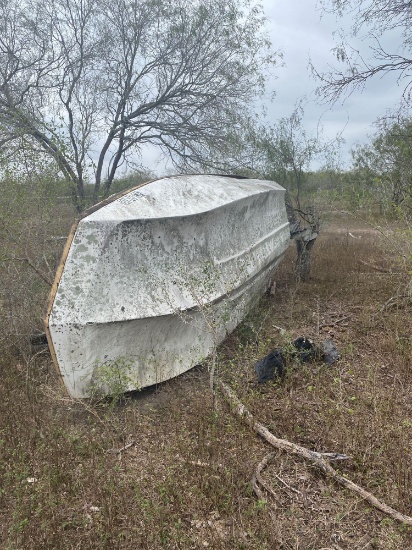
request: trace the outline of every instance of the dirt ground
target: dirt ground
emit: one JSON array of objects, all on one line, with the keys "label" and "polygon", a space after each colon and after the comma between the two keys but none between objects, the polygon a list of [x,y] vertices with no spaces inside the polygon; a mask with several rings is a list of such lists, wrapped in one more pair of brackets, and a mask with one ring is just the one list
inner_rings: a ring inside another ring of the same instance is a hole
[{"label": "dirt ground", "polygon": [[[203,365],[163,385],[126,396],[120,403],[89,403],[70,400],[60,388],[48,355],[41,354],[28,360],[11,353],[1,359],[0,410],[0,548],[10,549],[138,549],[203,549],[282,549],[292,550],[412,549],[412,528],[384,515],[355,494],[324,476],[314,465],[298,457],[272,448],[234,415],[220,391],[215,404],[209,390],[208,365]],[[393,226],[380,230],[342,214],[334,216],[324,227],[315,246],[311,280],[297,284],[293,277],[295,257],[293,243],[276,275],[276,288],[218,350],[218,375],[273,434],[316,451],[346,453],[351,459],[333,465],[339,472],[403,514],[411,515],[412,387],[412,307],[408,295],[408,259],[400,259],[401,237]],[[331,337],[341,353],[341,359],[330,367],[318,360],[304,364],[289,359],[286,378],[258,385],[253,364],[274,348],[285,345],[300,335],[318,342]],[[268,488],[258,498],[250,482],[260,461],[272,451],[273,455],[262,475]]]}]

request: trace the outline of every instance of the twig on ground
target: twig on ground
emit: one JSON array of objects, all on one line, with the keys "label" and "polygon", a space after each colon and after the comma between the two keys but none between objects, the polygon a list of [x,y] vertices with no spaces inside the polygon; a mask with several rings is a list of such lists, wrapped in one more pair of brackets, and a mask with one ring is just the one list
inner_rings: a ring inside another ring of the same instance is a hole
[{"label": "twig on ground", "polygon": [[332,321],[328,323],[324,323],[319,326],[320,329],[327,327],[334,327],[340,324],[344,321],[349,319],[352,317],[349,315],[347,316],[345,316],[335,321]]},{"label": "twig on ground", "polygon": [[359,263],[370,268],[382,273],[389,273],[391,272],[387,269],[382,268],[369,263],[362,260],[358,260]]},{"label": "twig on ground", "polygon": [[[260,488],[256,476],[256,471],[252,478],[251,483],[252,483],[252,487],[257,497],[259,502],[263,504],[268,504],[264,494]],[[275,523],[277,518],[275,514],[269,505],[268,506],[268,512],[273,522]]]},{"label": "twig on ground", "polygon": [[[257,466],[252,481],[253,486],[253,482],[258,483],[270,494],[277,500],[279,499],[276,494],[269,484],[265,481],[261,475],[263,471],[269,464],[272,460],[276,453],[272,452],[263,458],[261,462]],[[299,495],[303,495],[300,491],[290,486],[279,476],[275,474],[275,478],[289,490]]]},{"label": "twig on ground", "polygon": [[117,453],[117,454],[121,454],[124,451],[130,448],[136,444],[136,442],[135,441],[131,441],[123,447],[118,450]]},{"label": "twig on ground", "polygon": [[225,467],[221,464],[212,464],[200,461],[200,460],[195,461],[193,460],[186,460],[179,456],[176,456],[177,460],[178,460],[183,463],[192,465],[193,466],[207,468],[215,468],[222,469]]},{"label": "twig on ground", "polygon": [[[411,296],[408,294],[402,294],[400,295],[391,297],[385,302],[381,308],[381,312],[382,312],[392,307],[402,308],[405,307],[408,300],[411,301]],[[406,301],[404,303],[400,302],[402,301]]]},{"label": "twig on ground", "polygon": [[252,486],[253,484],[253,479],[257,482],[270,494],[277,500],[279,499],[276,494],[269,484],[266,483],[261,474],[263,470],[267,467],[274,455],[273,452],[265,456],[262,460],[257,466],[252,480]]},{"label": "twig on ground", "polygon": [[[324,457],[330,458],[330,453],[318,453],[283,439],[279,439],[260,423],[256,421],[251,413],[228,386],[219,380],[219,385],[223,394],[234,412],[249,426],[258,434],[274,447],[291,453],[306,459],[310,461],[326,475],[330,477],[345,487],[356,493],[373,506],[392,518],[407,525],[412,525],[412,517],[406,516],[377,499],[374,495],[344,477],[334,470]],[[258,494],[255,487],[261,492],[257,484],[256,475],[252,481],[254,491]],[[347,456],[336,454],[335,458],[341,456]]]},{"label": "twig on ground", "polygon": [[111,449],[106,452],[108,452],[114,454],[116,454],[120,456],[122,452],[123,452],[135,445],[136,445],[136,441],[132,441],[130,442],[121,448],[119,449]]},{"label": "twig on ground", "polygon": [[294,488],[288,484],[279,476],[275,474],[275,478],[288,489],[293,492],[299,495],[302,495],[302,492]]}]

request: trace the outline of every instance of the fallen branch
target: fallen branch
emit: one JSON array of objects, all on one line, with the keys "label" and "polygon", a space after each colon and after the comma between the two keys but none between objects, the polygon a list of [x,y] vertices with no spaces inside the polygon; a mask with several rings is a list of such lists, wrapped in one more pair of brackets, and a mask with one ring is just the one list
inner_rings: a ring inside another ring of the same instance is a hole
[{"label": "fallen branch", "polygon": [[[412,525],[412,518],[404,515],[379,500],[372,494],[344,477],[334,470],[324,457],[330,459],[342,457],[349,458],[345,455],[341,455],[337,453],[321,453],[315,452],[286,440],[277,438],[266,428],[260,423],[256,421],[251,413],[230,388],[221,381],[218,382],[223,394],[234,412],[249,426],[258,434],[274,447],[291,453],[306,459],[310,461],[326,475],[330,477],[345,487],[356,493],[373,506],[392,518],[407,525]],[[257,486],[256,473],[253,479]],[[261,492],[259,486],[257,490]]]},{"label": "fallen branch", "polygon": [[407,259],[407,256],[401,248],[397,246],[395,241],[388,236],[381,228],[362,218],[357,216],[353,213],[343,210],[339,210],[341,211],[336,210],[336,212],[339,212],[356,219],[361,221],[372,228],[379,233],[394,247],[397,252],[402,258]]},{"label": "fallen branch", "polygon": [[[260,489],[259,484],[278,502],[278,498],[276,494],[269,484],[264,480],[261,474],[271,461],[275,455],[275,453],[271,452],[263,458],[261,462],[257,466],[254,475],[252,479],[252,486],[256,494],[261,501],[263,494]],[[303,494],[298,490],[290,486],[281,478],[277,475],[274,477],[283,484],[285,488],[301,496]]]},{"label": "fallen branch", "polygon": [[266,468],[273,457],[275,453],[270,453],[265,456],[262,460],[257,466],[254,475],[252,479],[252,486],[255,479],[255,483],[257,482],[270,494],[277,500],[279,499],[276,494],[270,486],[266,482],[261,475],[262,471]]},{"label": "fallen branch", "polygon": [[[261,463],[259,463],[256,469],[251,481],[252,487],[259,501],[262,505],[267,504],[267,500],[259,485],[260,482],[264,488],[270,492],[276,499],[276,496],[272,490],[268,488],[261,476],[261,472],[267,464],[271,457],[271,455],[269,455],[263,459]],[[273,522],[275,523],[277,517],[269,505],[268,507],[268,512]]]}]

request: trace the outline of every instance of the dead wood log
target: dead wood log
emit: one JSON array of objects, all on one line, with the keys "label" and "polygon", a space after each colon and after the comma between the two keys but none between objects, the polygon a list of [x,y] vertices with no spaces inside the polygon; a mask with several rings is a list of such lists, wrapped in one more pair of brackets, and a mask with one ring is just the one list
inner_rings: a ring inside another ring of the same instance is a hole
[{"label": "dead wood log", "polygon": [[[407,516],[378,500],[375,496],[346,478],[333,469],[331,465],[324,458],[335,459],[349,458],[345,455],[341,455],[338,453],[320,453],[312,451],[287,440],[277,438],[266,428],[260,423],[256,421],[251,413],[230,388],[220,380],[219,383],[220,388],[231,408],[244,422],[271,445],[276,448],[286,451],[310,461],[312,463],[327,476],[333,479],[340,484],[359,495],[373,506],[390,517],[407,525],[412,525],[412,517]],[[255,487],[257,479],[255,474],[254,479],[254,489],[257,494]],[[258,491],[262,492],[258,486]]]}]

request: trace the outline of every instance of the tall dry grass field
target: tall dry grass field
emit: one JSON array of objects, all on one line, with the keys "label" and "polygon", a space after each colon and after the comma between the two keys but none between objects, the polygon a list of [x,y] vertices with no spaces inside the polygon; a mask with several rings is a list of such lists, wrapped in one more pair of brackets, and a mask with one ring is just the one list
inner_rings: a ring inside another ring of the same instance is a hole
[{"label": "tall dry grass field", "polygon": [[[249,483],[258,463],[272,449],[232,415],[222,395],[218,397],[216,410],[209,392],[207,365],[160,386],[124,398],[121,402],[79,403],[68,398],[60,386],[47,353],[23,353],[15,343],[4,347],[0,359],[0,547],[6,549],[212,549],[406,549],[412,547],[412,530],[391,520],[342,487],[323,477],[312,465],[279,450],[263,475],[273,492],[258,500]],[[315,450],[346,453],[352,458],[335,466],[340,472],[404,514],[412,515],[412,448],[412,348],[411,344],[412,304],[404,297],[409,276],[403,262],[398,262],[397,239],[387,240],[370,226],[344,216],[335,216],[316,242],[312,280],[303,284],[294,283],[294,251],[292,246],[278,272],[275,296],[265,296],[260,306],[219,349],[218,375],[235,390],[259,421],[265,424],[274,434]],[[329,367],[319,362],[303,365],[290,362],[285,379],[258,386],[252,365],[266,353],[303,334],[318,341],[331,336],[342,353],[341,361]],[[45,289],[26,285],[27,318],[35,319],[42,305]],[[13,300],[19,301],[20,273],[16,275],[15,287],[8,271],[7,280]],[[22,331],[30,331],[32,320]]]}]

